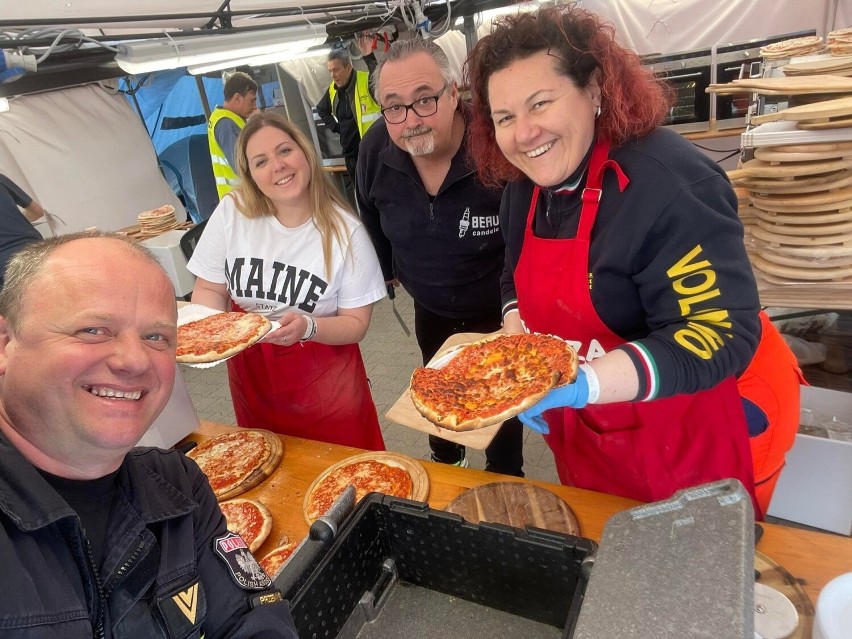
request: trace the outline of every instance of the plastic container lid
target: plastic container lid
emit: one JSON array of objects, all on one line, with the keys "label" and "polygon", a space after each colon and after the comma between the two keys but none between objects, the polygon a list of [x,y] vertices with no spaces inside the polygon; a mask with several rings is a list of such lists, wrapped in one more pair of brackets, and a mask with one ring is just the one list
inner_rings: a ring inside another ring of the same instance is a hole
[{"label": "plastic container lid", "polygon": [[813,639],[849,639],[852,628],[852,573],[846,573],[830,581],[821,592],[817,602],[813,633]]}]

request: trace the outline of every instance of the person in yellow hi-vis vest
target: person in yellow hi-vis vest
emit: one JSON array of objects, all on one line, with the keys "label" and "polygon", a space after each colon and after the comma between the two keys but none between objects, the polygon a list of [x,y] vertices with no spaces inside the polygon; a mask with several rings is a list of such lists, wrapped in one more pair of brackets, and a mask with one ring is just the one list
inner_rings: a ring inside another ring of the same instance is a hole
[{"label": "person in yellow hi-vis vest", "polygon": [[378,63],[372,52],[372,42],[369,38],[363,37],[357,41],[368,71],[354,70],[349,54],[345,49],[335,49],[329,54],[326,67],[333,78],[328,90],[316,106],[317,111],[323,121],[335,132],[339,134],[348,176],[355,185],[358,151],[361,139],[372,124],[381,117],[380,107],[370,93],[370,75]]},{"label": "person in yellow hi-vis vest", "polygon": [[248,116],[257,109],[257,84],[247,73],[235,72],[226,78],[224,86],[224,102],[222,106],[217,106],[211,114],[208,123],[208,141],[213,171],[219,199],[232,190],[238,182],[234,153],[238,136]]}]

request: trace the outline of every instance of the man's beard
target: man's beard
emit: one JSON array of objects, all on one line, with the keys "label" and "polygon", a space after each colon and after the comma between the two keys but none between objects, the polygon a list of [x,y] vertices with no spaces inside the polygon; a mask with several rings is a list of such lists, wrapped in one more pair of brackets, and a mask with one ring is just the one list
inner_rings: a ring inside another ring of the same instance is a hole
[{"label": "man's beard", "polygon": [[435,140],[433,131],[429,126],[421,125],[414,129],[408,130],[403,133],[403,142],[409,154],[413,156],[424,156],[433,153],[435,148]]}]

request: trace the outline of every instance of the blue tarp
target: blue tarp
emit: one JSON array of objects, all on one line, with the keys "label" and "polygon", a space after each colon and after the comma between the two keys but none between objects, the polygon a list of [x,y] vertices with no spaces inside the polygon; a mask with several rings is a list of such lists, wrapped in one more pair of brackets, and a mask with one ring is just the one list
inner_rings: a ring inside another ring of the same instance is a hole
[{"label": "blue tarp", "polygon": [[[139,109],[160,162],[164,176],[177,195],[182,198],[191,217],[196,223],[208,217],[218,201],[210,165],[209,153],[206,149],[207,124],[196,77],[188,74],[184,68],[135,76],[131,84],[124,78],[121,86],[124,91],[135,90],[135,101],[128,93],[127,97],[134,110]],[[224,102],[222,79],[200,76],[210,109]],[[279,87],[275,81],[261,86],[266,105],[273,103],[273,90]]]}]

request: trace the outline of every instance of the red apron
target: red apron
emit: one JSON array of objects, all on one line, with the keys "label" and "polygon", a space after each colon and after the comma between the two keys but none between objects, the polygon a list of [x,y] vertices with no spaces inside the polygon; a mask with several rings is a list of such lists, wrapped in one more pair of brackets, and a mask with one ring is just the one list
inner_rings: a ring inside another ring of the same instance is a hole
[{"label": "red apron", "polygon": [[767,416],[768,426],[763,433],[750,438],[754,470],[756,496],[762,511],[766,512],[785,461],[786,452],[792,447],[799,426],[800,406],[800,385],[805,383],[794,354],[764,312],[760,312],[762,330],[761,339],[752,361],[738,380],[738,393],[760,407]]},{"label": "red apron", "polygon": [[[710,390],[651,401],[590,405],[583,409],[554,409],[544,413],[551,432],[544,437],[553,452],[561,482],[570,485],[645,501],[654,501],[670,497],[675,491],[706,482],[732,477],[739,479],[753,496],[754,482],[746,421],[734,377],[728,378]],[[594,339],[605,353],[626,342],[609,330],[596,313],[591,300],[588,269],[591,232],[598,210],[604,172],[609,167],[617,172],[622,191],[629,181],[615,162],[608,159],[609,143],[598,141],[592,153],[577,235],[574,239],[547,239],[535,237],[532,229],[539,189],[535,188],[530,205],[521,255],[514,275],[520,313],[529,331],[554,334],[580,343],[581,361]]]},{"label": "red apron", "polygon": [[[328,345],[312,342],[306,342],[288,346],[260,343],[227,360],[231,394],[238,426],[267,429],[282,434],[371,450],[386,450],[358,344]],[[235,303],[232,310],[243,311]]]}]

